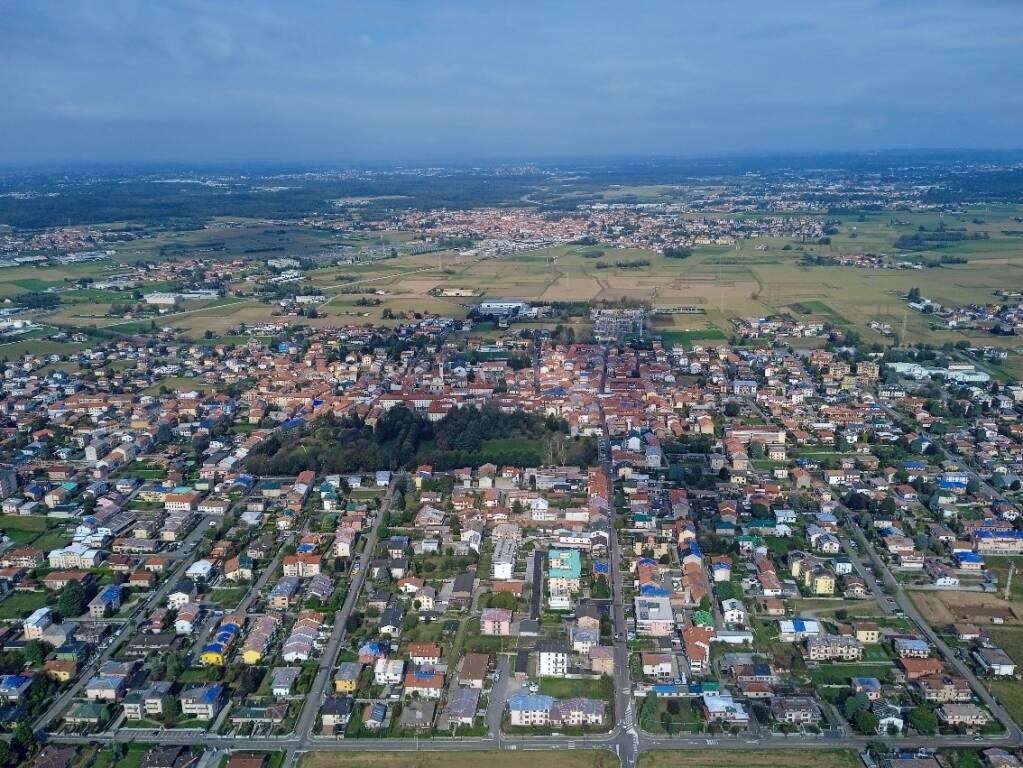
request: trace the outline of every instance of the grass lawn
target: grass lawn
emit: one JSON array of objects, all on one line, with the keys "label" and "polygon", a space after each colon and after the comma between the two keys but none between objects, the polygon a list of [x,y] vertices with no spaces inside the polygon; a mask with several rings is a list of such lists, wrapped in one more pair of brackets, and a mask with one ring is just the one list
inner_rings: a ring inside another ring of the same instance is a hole
[{"label": "grass lawn", "polygon": [[61,548],[68,545],[71,540],[71,535],[57,531],[51,531],[41,535],[32,542],[33,546],[37,547],[45,551]]},{"label": "grass lawn", "polygon": [[236,607],[248,591],[248,587],[226,587],[212,590],[207,598],[208,602],[216,604],[223,608],[228,609]]},{"label": "grass lawn", "polygon": [[[480,762],[486,762],[489,768],[618,768],[619,762],[611,752],[603,750],[531,750],[527,752],[494,751],[478,752],[386,752],[378,751],[351,753],[310,752],[301,757],[300,768],[476,768]],[[845,768],[838,766],[821,766],[821,768]]]},{"label": "grass lawn", "polygon": [[1023,722],[1023,687],[1015,679],[997,680],[992,680],[985,681],[990,691],[1005,708],[1017,723]]},{"label": "grass lawn", "polygon": [[23,515],[0,515],[0,528],[9,533],[14,530],[41,533],[47,530],[50,526],[50,521],[46,518],[41,516]]},{"label": "grass lawn", "polygon": [[823,664],[810,671],[810,675],[815,685],[846,685],[851,677],[875,677],[884,682],[890,682],[893,668],[890,661],[884,663],[870,664],[872,663]]},{"label": "grass lawn", "polygon": [[686,699],[674,700],[678,706],[678,715],[672,715],[668,710],[669,700],[653,697],[646,697],[640,706],[639,725],[645,731],[657,734],[688,732],[701,732],[705,723],[702,715],[692,702]]},{"label": "grass lawn", "polygon": [[26,617],[32,612],[46,605],[46,592],[12,592],[0,604],[0,620],[6,620]]},{"label": "grass lawn", "polygon": [[767,749],[758,751],[717,749],[679,750],[650,750],[641,754],[638,761],[638,768],[858,768],[861,764],[855,750],[823,749],[808,741],[809,749]]},{"label": "grass lawn", "polygon": [[139,768],[146,753],[150,750],[151,746],[146,744],[130,744],[123,757],[117,758],[112,748],[100,748],[92,768],[114,768]]},{"label": "grass lawn", "polygon": [[558,698],[566,698],[583,697],[610,701],[613,695],[613,683],[610,678],[602,677],[601,679],[595,680],[565,679],[559,678],[541,678],[539,682],[540,693]]},{"label": "grass lawn", "polygon": [[657,335],[661,335],[664,346],[681,345],[685,346],[691,344],[696,341],[719,341],[724,340],[728,337],[720,330],[715,328],[704,328],[706,329],[671,331],[653,331]]}]

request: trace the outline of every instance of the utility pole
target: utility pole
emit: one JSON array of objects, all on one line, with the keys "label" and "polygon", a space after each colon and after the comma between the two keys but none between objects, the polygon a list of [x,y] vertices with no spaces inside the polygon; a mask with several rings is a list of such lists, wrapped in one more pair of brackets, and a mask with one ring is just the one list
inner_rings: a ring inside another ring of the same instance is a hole
[{"label": "utility pole", "polygon": [[1015,568],[1015,560],[1010,560],[1004,593],[1004,600],[1010,600],[1011,586]]}]

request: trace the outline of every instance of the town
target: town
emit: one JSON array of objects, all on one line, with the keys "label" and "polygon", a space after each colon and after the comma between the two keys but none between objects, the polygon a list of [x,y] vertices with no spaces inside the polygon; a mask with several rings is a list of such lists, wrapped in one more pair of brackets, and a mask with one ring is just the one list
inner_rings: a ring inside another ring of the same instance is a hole
[{"label": "town", "polygon": [[[851,347],[830,324],[796,331],[761,321],[743,326],[734,344],[664,344],[635,309],[599,309],[592,314],[594,342],[579,343],[516,321],[500,334],[479,335],[467,321],[431,316],[393,326],[285,330],[273,345],[253,335],[234,345],[142,337],[94,342],[77,355],[25,355],[3,367],[2,584],[2,720],[17,748],[62,765],[91,750],[129,751],[171,764],[225,753],[229,766],[324,751],[387,747],[606,748],[631,767],[645,750],[726,743],[752,749],[821,741],[881,759],[925,747],[975,747],[1001,767],[1022,738],[1016,661],[1023,646],[1014,559],[1022,553],[1023,387],[999,381],[938,349]],[[521,302],[489,302],[481,313],[519,313]]]}]

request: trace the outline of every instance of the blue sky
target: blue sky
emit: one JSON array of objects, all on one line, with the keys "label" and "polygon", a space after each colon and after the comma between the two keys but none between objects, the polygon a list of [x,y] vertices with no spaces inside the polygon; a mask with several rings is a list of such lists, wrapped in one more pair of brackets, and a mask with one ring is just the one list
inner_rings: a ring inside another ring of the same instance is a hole
[{"label": "blue sky", "polygon": [[161,2],[0,0],[0,163],[22,165],[105,162],[314,161],[420,161],[581,156],[930,148],[1020,148],[1023,119],[1023,9],[1016,0],[961,1],[721,0],[658,2],[426,2]]}]

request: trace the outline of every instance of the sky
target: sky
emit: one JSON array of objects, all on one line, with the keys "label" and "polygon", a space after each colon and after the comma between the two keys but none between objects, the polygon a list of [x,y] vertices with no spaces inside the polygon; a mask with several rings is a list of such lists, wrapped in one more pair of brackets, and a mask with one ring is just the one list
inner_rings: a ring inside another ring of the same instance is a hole
[{"label": "sky", "polygon": [[415,162],[506,159],[947,148],[1019,149],[1023,143],[1023,10],[1017,0],[782,0],[634,0],[630,2],[373,0],[366,2],[206,2],[95,0],[0,0],[0,164],[24,166],[168,162]]}]

